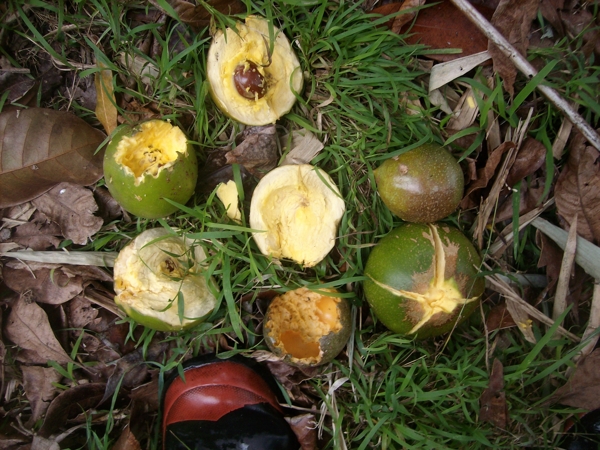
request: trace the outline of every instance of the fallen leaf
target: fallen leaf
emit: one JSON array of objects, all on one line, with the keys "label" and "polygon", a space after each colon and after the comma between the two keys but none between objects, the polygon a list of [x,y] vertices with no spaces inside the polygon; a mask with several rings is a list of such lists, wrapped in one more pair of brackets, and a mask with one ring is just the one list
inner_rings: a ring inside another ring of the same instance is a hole
[{"label": "fallen leaf", "polygon": [[108,69],[101,63],[97,62],[97,66],[100,70],[94,74],[94,80],[97,96],[95,112],[96,116],[105,129],[106,133],[110,135],[117,126],[118,118],[118,114],[114,92],[112,71]]},{"label": "fallen leaf", "polygon": [[386,4],[372,10],[371,12],[375,14],[388,15],[395,14],[395,18],[386,25],[395,33],[400,33],[403,26],[407,24],[413,20],[416,14],[416,11],[407,12],[403,12],[411,9],[415,9],[425,4],[425,0],[406,0],[402,2],[395,2]]},{"label": "fallen leaf", "polygon": [[[179,19],[184,23],[198,30],[209,26],[212,16],[211,12],[202,5],[196,5],[187,1],[181,0],[167,0],[168,4],[173,8]],[[246,12],[246,8],[243,3],[237,0],[208,0],[206,4],[221,13],[228,15],[233,15]],[[159,2],[155,0],[150,0],[151,3],[168,14],[169,12],[162,9]]]},{"label": "fallen leaf", "polygon": [[[438,2],[427,1],[428,7],[421,9],[418,13],[413,25],[407,25],[402,29],[402,33],[408,33],[404,40],[408,45],[421,44],[425,45],[432,49],[460,49],[460,53],[452,54],[445,53],[435,54],[427,54],[427,57],[436,61],[448,61],[488,50],[488,40],[471,21],[449,1]],[[476,4],[475,8],[488,19],[492,17],[493,10]]]},{"label": "fallen leaf", "polygon": [[226,164],[232,164],[236,163],[241,165],[253,175],[259,178],[263,176],[277,165],[278,153],[278,139],[275,125],[261,127],[250,127],[245,130],[243,134],[243,141],[233,149],[225,154]]},{"label": "fallen leaf", "polygon": [[17,359],[24,362],[35,364],[45,364],[50,360],[55,361],[60,364],[65,364],[72,361],[58,341],[51,327],[46,313],[37,303],[26,300],[22,295],[13,307],[8,317],[5,329],[6,337],[22,349],[17,355]]},{"label": "fallen leaf", "polygon": [[62,239],[59,237],[62,236],[60,228],[56,223],[49,222],[44,218],[39,217],[39,213],[33,220],[17,227],[11,238],[12,241],[26,248],[39,251],[46,250],[53,247],[57,249]]},{"label": "fallen leaf", "polygon": [[51,403],[46,413],[44,422],[38,433],[39,437],[49,438],[70,418],[76,416],[82,412],[86,412],[91,408],[96,408],[99,404],[105,389],[105,383],[88,383],[74,386],[58,395]]},{"label": "fallen leaf", "polygon": [[505,429],[508,421],[508,410],[504,391],[503,366],[499,359],[494,359],[490,376],[489,386],[483,392],[480,398],[480,411],[479,420],[482,422],[488,422],[500,428]]},{"label": "fallen leaf", "polygon": [[492,332],[497,330],[514,327],[516,324],[509,312],[508,313],[506,302],[502,302],[501,304],[496,305],[490,310],[486,316],[486,328],[488,332]]},{"label": "fallen leaf", "polygon": [[559,214],[568,224],[572,223],[574,216],[578,215],[578,235],[595,244],[600,243],[600,199],[597,194],[600,183],[600,161],[598,161],[598,153],[593,147],[585,145],[585,139],[578,133],[571,145],[567,164],[562,170],[557,180],[555,188],[555,196],[556,206]]},{"label": "fallen leaf", "polygon": [[90,237],[100,230],[103,224],[102,218],[94,215],[98,208],[92,192],[88,189],[71,183],[60,183],[44,194],[32,200],[33,204],[50,220],[58,224],[64,237],[71,240],[76,244],[85,245]]},{"label": "fallen leaf", "polygon": [[41,418],[48,408],[52,399],[56,396],[58,389],[53,383],[60,383],[62,376],[55,369],[50,367],[32,366],[22,365],[21,369],[23,373],[23,385],[26,395],[31,407],[31,416],[28,423],[33,425]]},{"label": "fallen leaf", "polygon": [[296,416],[284,418],[289,423],[301,446],[301,450],[317,450],[317,422],[313,414],[304,414]]},{"label": "fallen leaf", "polygon": [[141,450],[141,446],[139,442],[131,430],[128,423],[123,429],[119,438],[112,448],[112,450]]},{"label": "fallen leaf", "polygon": [[79,276],[70,276],[66,274],[61,270],[60,266],[56,266],[52,269],[44,268],[34,269],[27,267],[16,269],[12,267],[12,263],[3,268],[6,285],[11,289],[17,293],[30,295],[32,300],[42,303],[58,305],[68,301],[83,291],[83,279]]},{"label": "fallen leaf", "polygon": [[57,184],[66,181],[81,185],[90,185],[102,178],[103,151],[95,153],[105,137],[104,133],[92,127],[83,120],[70,113],[41,108],[32,108],[7,111],[0,113],[0,177],[0,209],[28,201],[47,191]]},{"label": "fallen leaf", "polygon": [[531,175],[543,166],[546,158],[546,149],[544,145],[536,139],[527,136],[519,149],[514,162],[509,171],[506,182],[509,187],[513,187],[518,182]]},{"label": "fallen leaf", "polygon": [[580,361],[575,371],[566,384],[557,389],[550,399],[548,403],[559,403],[573,407],[591,411],[600,408],[600,348],[598,348]]},{"label": "fallen leaf", "polygon": [[[531,23],[537,14],[540,0],[501,0],[491,19],[492,25],[525,57],[529,43],[528,38],[531,27]],[[488,46],[488,51],[492,54],[494,71],[500,74],[505,90],[509,93],[511,97],[514,95],[514,83],[517,74],[517,70],[512,60],[503,53],[497,46],[490,42]]]}]

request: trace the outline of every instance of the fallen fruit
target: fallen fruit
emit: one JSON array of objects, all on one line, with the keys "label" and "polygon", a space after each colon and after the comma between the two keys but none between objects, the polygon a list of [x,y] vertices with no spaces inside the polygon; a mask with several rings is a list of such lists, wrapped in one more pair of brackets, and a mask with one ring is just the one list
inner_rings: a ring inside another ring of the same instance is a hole
[{"label": "fallen fruit", "polygon": [[386,206],[396,215],[404,221],[422,223],[436,222],[446,217],[455,211],[462,198],[464,187],[464,177],[461,167],[453,156],[446,149],[435,144],[424,144],[398,156],[393,157],[383,162],[379,168],[374,171],[378,192]]},{"label": "fallen fruit", "polygon": [[176,211],[177,207],[166,201],[165,198],[184,205],[193,195],[196,185],[198,169],[196,156],[183,132],[177,127],[166,121],[158,120],[150,120],[134,127],[125,126],[117,132],[107,147],[104,159],[104,175],[106,184],[112,196],[126,211],[137,216],[150,219],[164,217]]},{"label": "fallen fruit", "polygon": [[[291,109],[296,100],[296,94],[301,91],[303,84],[303,77],[299,62],[287,38],[278,28],[271,25],[266,19],[256,16],[248,16],[244,23],[238,22],[235,31],[227,27],[225,32],[217,30],[207,56],[207,78],[209,82],[212,97],[219,108],[231,118],[247,125],[264,125],[274,123]],[[273,43],[269,40],[273,35]]]},{"label": "fallen fruit", "polygon": [[364,272],[367,279],[364,283],[365,295],[376,317],[391,331],[404,335],[415,335],[419,338],[435,336],[448,332],[459,322],[463,320],[476,309],[485,286],[484,278],[477,274],[481,259],[472,243],[456,228],[439,224],[405,224],[393,230],[374,247],[368,258]]},{"label": "fallen fruit", "polygon": [[172,234],[162,227],[144,231],[120,251],[114,265],[114,288],[116,293],[115,302],[135,321],[147,327],[161,331],[175,331],[192,327],[203,321],[213,310],[217,302],[213,293],[214,285],[210,286],[200,266],[206,257],[202,247],[195,245],[185,238]]},{"label": "fallen fruit", "polygon": [[315,366],[327,363],[334,359],[346,345],[351,332],[351,310],[349,302],[344,298],[326,295],[337,292],[333,289],[320,289],[315,292],[303,287],[285,293],[273,299],[266,311],[263,332],[267,345],[273,353],[284,358],[289,363],[299,366]]},{"label": "fallen fruit", "polygon": [[334,245],[339,223],[345,211],[345,204],[337,187],[329,175],[312,165],[285,165],[272,170],[260,180],[252,196],[250,208],[250,226],[254,231],[253,236],[262,254],[276,258],[287,258],[311,268],[324,259]]}]

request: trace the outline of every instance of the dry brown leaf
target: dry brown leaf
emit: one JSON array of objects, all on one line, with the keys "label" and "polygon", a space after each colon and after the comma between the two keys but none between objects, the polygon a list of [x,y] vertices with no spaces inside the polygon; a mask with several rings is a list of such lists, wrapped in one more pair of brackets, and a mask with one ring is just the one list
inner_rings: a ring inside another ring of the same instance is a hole
[{"label": "dry brown leaf", "polygon": [[44,108],[32,108],[21,110],[12,110],[0,113],[0,185],[0,209],[28,201],[47,191],[60,182],[68,181],[80,185],[90,185],[102,178],[103,151],[95,152],[105,138],[104,134],[73,114]]},{"label": "dry brown leaf", "polygon": [[60,183],[41,196],[31,201],[48,219],[58,224],[64,237],[71,240],[76,244],[85,245],[90,237],[100,230],[103,224],[103,219],[94,215],[98,208],[92,192],[88,189],[71,183]]},{"label": "dry brown leaf", "polygon": [[548,403],[559,403],[573,407],[591,411],[600,408],[600,348],[595,350],[586,357],[581,360],[575,371],[566,384],[555,391]]},{"label": "dry brown leaf", "polygon": [[491,332],[502,329],[509,328],[516,326],[516,324],[511,315],[508,311],[506,302],[502,302],[491,309],[488,313],[486,317],[486,328],[487,332]]},{"label": "dry brown leaf", "polygon": [[[430,6],[419,11],[413,26],[408,25],[401,31],[409,33],[404,40],[409,44],[423,44],[433,49],[461,49],[462,52],[454,54],[428,54],[427,57],[437,61],[447,61],[485,51],[488,47],[487,39],[472,22],[449,1],[433,2]],[[488,19],[492,16],[493,10],[476,4],[475,8]]]},{"label": "dry brown leaf", "polygon": [[61,231],[59,225],[53,222],[48,222],[45,218],[41,218],[39,212],[33,220],[17,227],[10,240],[17,243],[21,246],[33,250],[42,251],[53,247],[57,249],[61,241]]},{"label": "dry brown leaf", "polygon": [[425,0],[404,0],[406,1],[389,3],[378,7],[372,10],[372,13],[384,15],[388,15],[400,13],[399,15],[396,15],[394,19],[390,21],[387,25],[394,33],[400,33],[403,26],[407,24],[413,20],[416,14],[414,11],[405,13],[400,12],[416,8],[425,4]]},{"label": "dry brown leaf", "polygon": [[476,205],[480,203],[475,200],[473,195],[475,192],[485,188],[496,173],[496,169],[501,162],[505,152],[516,147],[515,143],[511,142],[505,142],[492,151],[487,160],[485,166],[477,171],[477,179],[471,183],[467,187],[465,195],[460,205],[463,210]]},{"label": "dry brown leaf", "polygon": [[32,366],[22,365],[21,369],[23,373],[23,385],[26,396],[31,406],[31,416],[28,423],[32,425],[39,420],[49,407],[50,403],[57,393],[59,389],[53,384],[61,382],[62,376],[55,369],[50,367]]},{"label": "dry brown leaf", "polygon": [[301,446],[300,450],[317,450],[317,422],[313,414],[303,414],[292,417],[286,417],[286,421],[289,423]]},{"label": "dry brown leaf", "polygon": [[[212,16],[210,12],[204,6],[195,4],[184,0],[167,0],[169,4],[177,14],[182,22],[198,30],[209,26]],[[224,14],[231,15],[238,14],[246,12],[246,8],[242,2],[238,0],[208,0],[206,3],[211,7]],[[149,0],[153,5],[162,10],[160,3],[155,0]]]},{"label": "dry brown leaf", "polygon": [[[529,43],[528,38],[531,27],[531,23],[536,16],[538,9],[540,0],[502,0],[493,15],[491,21],[492,25],[525,57]],[[514,82],[516,78],[517,70],[513,62],[496,46],[490,42],[487,49],[492,53],[494,71],[500,74],[503,80],[504,89],[512,96],[514,95]]]},{"label": "dry brown leaf", "polygon": [[534,173],[543,166],[546,156],[546,148],[542,143],[531,137],[527,137],[523,142],[517,154],[514,162],[509,172],[506,182],[508,186],[512,187],[520,181]]},{"label": "dry brown leaf", "polygon": [[32,269],[27,267],[17,269],[13,268],[11,262],[4,267],[5,284],[14,291],[23,295],[29,295],[33,301],[49,304],[57,305],[67,302],[83,291],[83,279],[79,276],[70,276],[64,273],[58,265],[51,269],[47,268]]},{"label": "dry brown leaf", "polygon": [[95,73],[94,81],[97,95],[95,112],[96,116],[105,129],[106,133],[110,135],[117,126],[118,120],[118,114],[114,92],[112,71],[108,69],[101,63],[97,62],[97,66],[100,70]]},{"label": "dry brown leaf", "polygon": [[558,177],[555,188],[555,196],[558,213],[569,225],[574,217],[578,215],[578,235],[596,244],[600,243],[600,200],[597,194],[600,184],[600,166],[597,151],[592,147],[585,145],[585,139],[578,133],[571,145],[568,161]]},{"label": "dry brown leaf", "polygon": [[5,329],[5,333],[8,338],[22,349],[17,355],[18,360],[34,364],[45,364],[50,360],[55,361],[60,364],[65,364],[72,361],[56,338],[48,320],[48,316],[42,308],[34,302],[28,301],[21,296],[13,307],[8,317]]},{"label": "dry brown leaf", "polygon": [[260,178],[276,166],[278,158],[278,138],[275,125],[270,125],[263,127],[251,127],[245,130],[243,134],[243,141],[234,149],[225,154],[226,164],[232,164],[236,163],[241,165],[253,175]]},{"label": "dry brown leaf", "polygon": [[141,450],[142,448],[139,442],[131,430],[129,424],[124,427],[119,438],[112,448],[112,450]]},{"label": "dry brown leaf", "polygon": [[74,386],[58,395],[51,403],[47,411],[44,422],[38,433],[39,437],[48,438],[58,430],[69,419],[79,414],[83,411],[86,412],[91,408],[99,407],[99,402],[104,392],[105,387],[105,383],[88,383]]},{"label": "dry brown leaf", "polygon": [[499,359],[494,359],[490,376],[489,386],[483,392],[480,398],[480,411],[479,420],[482,422],[488,422],[500,428],[505,429],[508,422],[508,410],[504,391],[503,366]]}]

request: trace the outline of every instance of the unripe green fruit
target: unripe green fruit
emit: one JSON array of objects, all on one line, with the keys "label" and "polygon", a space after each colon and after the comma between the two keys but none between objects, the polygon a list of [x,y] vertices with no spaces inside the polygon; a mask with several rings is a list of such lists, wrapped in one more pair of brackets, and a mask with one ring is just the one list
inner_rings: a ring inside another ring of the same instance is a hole
[{"label": "unripe green fruit", "polygon": [[134,127],[125,126],[117,132],[107,147],[104,158],[104,172],[105,182],[112,196],[126,211],[137,216],[150,219],[164,217],[176,211],[177,207],[166,201],[165,198],[184,205],[193,195],[196,185],[198,171],[196,155],[182,131],[168,122],[160,120],[152,120]]},{"label": "unripe green fruit", "polygon": [[484,278],[477,274],[481,259],[473,244],[457,229],[443,224],[415,224],[407,223],[393,230],[374,247],[368,258],[364,273],[368,278],[364,283],[365,295],[376,317],[388,328],[396,333],[424,338],[446,333],[475,310],[485,287]]},{"label": "unripe green fruit", "polygon": [[426,223],[435,222],[446,217],[455,211],[462,198],[464,187],[464,176],[460,166],[454,157],[445,149],[435,144],[425,144],[407,152],[384,161],[374,173],[378,191],[385,205],[396,215],[403,220],[409,222]]}]

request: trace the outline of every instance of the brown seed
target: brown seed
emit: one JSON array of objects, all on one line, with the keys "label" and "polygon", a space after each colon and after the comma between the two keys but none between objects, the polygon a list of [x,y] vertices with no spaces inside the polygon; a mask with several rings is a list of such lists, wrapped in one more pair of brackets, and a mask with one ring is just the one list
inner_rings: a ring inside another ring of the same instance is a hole
[{"label": "brown seed", "polygon": [[248,99],[257,99],[265,96],[267,89],[267,84],[265,79],[258,69],[258,67],[253,61],[245,61],[245,63],[238,65],[235,69],[233,78],[235,87],[240,95]]}]

